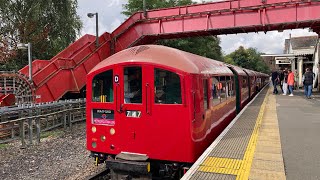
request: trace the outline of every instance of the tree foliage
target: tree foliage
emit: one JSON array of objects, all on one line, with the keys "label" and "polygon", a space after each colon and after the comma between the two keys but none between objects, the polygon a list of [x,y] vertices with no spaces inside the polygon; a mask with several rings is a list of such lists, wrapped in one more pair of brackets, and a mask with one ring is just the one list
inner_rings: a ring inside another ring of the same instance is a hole
[{"label": "tree foliage", "polygon": [[224,57],[224,61],[227,63],[232,64],[245,68],[261,72],[268,73],[270,72],[270,70],[266,63],[263,60],[261,56],[262,53],[258,52],[255,48],[250,48],[246,49],[242,46],[240,46],[237,50],[229,54]]},{"label": "tree foliage", "polygon": [[[160,8],[164,8],[171,7],[187,5],[193,4],[192,0],[146,0],[146,9],[149,10]],[[127,16],[131,16],[133,13],[144,10],[143,9],[143,0],[128,0],[128,3],[123,5],[124,11],[121,13]]]},{"label": "tree foliage", "polygon": [[171,47],[195,54],[213,59],[221,61],[223,60],[222,55],[220,44],[220,40],[218,37],[212,36],[208,36],[204,37],[191,37],[187,38],[177,39],[162,40],[158,41],[158,44],[167,46]]},{"label": "tree foliage", "polygon": [[14,61],[16,66],[11,68],[20,68],[27,64],[27,55],[26,51],[17,50],[17,43],[32,43],[32,53],[34,59],[49,59],[62,50],[75,40],[82,26],[80,19],[76,12],[77,4],[77,0],[45,0],[47,1],[39,0],[0,0],[0,47],[5,48],[5,54],[0,54],[0,62]]},{"label": "tree foliage", "polygon": [[[180,39],[174,39],[160,40],[156,43],[163,45],[176,48],[182,50],[210,58],[223,61],[222,54],[220,44],[220,39],[215,36],[207,36],[205,37],[191,37]],[[178,6],[194,4],[193,0],[147,0],[146,8],[149,10],[160,8],[164,8]],[[124,10],[122,13],[127,16],[131,16],[133,14],[138,11],[143,11],[143,0],[128,0],[128,3],[123,6]]]}]

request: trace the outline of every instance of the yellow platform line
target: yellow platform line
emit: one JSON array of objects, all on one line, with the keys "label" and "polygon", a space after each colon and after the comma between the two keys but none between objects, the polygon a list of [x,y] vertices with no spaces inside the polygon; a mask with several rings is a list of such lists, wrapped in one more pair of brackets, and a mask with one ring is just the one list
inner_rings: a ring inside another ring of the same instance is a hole
[{"label": "yellow platform line", "polygon": [[256,122],[254,129],[248,144],[247,149],[244,156],[243,163],[241,167],[242,171],[241,172],[237,177],[236,179],[239,180],[247,180],[249,177],[250,172],[254,154],[256,147],[258,137],[259,133],[259,129],[260,129],[263,117],[265,110],[267,100],[270,94],[270,90],[268,90],[268,91],[261,106]]},{"label": "yellow platform line", "polygon": [[217,173],[224,174],[228,174],[235,175],[239,174],[240,168],[240,166],[242,162],[242,160],[236,159],[223,158],[213,157],[207,157],[203,163],[200,166],[198,170],[200,171],[207,172]]},{"label": "yellow platform line", "polygon": [[265,115],[261,126],[257,144],[250,173],[249,179],[270,179],[285,180],[286,178],[285,174],[283,158],[281,148],[281,144],[280,137],[278,120],[276,106],[276,96],[269,96],[265,111]]},{"label": "yellow platform line", "polygon": [[256,146],[257,142],[258,135],[265,109],[267,97],[268,97],[270,93],[268,91],[261,106],[256,122],[254,129],[249,141],[243,160],[239,159],[222,158],[216,157],[207,157],[203,163],[199,166],[198,171],[215,173],[224,174],[236,175],[238,180],[241,179],[248,179]]}]

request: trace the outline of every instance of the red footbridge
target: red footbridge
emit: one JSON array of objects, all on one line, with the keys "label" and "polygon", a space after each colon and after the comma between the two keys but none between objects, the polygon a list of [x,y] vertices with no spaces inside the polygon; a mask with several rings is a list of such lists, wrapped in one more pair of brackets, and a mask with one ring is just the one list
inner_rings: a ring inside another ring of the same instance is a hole
[{"label": "red footbridge", "polygon": [[96,64],[117,52],[132,46],[144,44],[149,44],[161,39],[181,38],[186,37],[242,33],[257,32],[303,28],[310,28],[315,32],[320,33],[320,0],[231,0],[224,1],[154,10],[143,12],[138,12],[134,14],[110,34],[106,32],[99,37],[99,46],[95,47],[95,36],[89,35],[85,35],[50,60],[34,60],[32,64],[32,76],[33,82],[28,81],[28,65],[17,73],[3,72],[0,73],[0,105],[7,105],[14,102],[11,98],[15,98],[15,102],[48,102],[58,100],[68,93],[79,93],[85,85],[86,75]]}]

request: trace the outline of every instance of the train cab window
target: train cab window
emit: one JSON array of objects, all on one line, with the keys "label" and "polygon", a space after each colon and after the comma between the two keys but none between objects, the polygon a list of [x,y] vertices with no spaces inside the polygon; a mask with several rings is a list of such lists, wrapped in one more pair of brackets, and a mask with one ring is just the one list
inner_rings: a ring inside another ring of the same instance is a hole
[{"label": "train cab window", "polygon": [[141,67],[125,67],[124,70],[124,103],[142,103],[142,71]]},{"label": "train cab window", "polygon": [[202,97],[204,97],[203,102],[204,100],[204,110],[208,109],[208,84],[207,80],[203,80],[203,92],[204,96]]},{"label": "train cab window", "polygon": [[113,102],[113,72],[114,71],[111,70],[107,71],[97,75],[93,78],[92,85],[92,101],[95,102]]},{"label": "train cab window", "polygon": [[210,81],[211,91],[211,105],[213,106],[220,103],[220,89],[222,88],[222,84],[220,84],[219,79],[219,77],[211,77]]},{"label": "train cab window", "polygon": [[181,104],[182,102],[181,93],[181,89],[180,76],[175,73],[165,70],[155,68],[154,73],[154,79],[155,85],[154,83],[155,91],[155,103],[158,104]]}]

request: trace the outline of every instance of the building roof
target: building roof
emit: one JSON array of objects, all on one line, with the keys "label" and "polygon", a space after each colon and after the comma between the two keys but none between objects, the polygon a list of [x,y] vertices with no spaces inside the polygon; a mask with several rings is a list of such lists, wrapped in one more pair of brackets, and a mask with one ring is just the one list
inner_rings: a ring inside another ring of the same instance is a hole
[{"label": "building roof", "polygon": [[[303,36],[301,37],[295,37],[291,38],[291,45],[293,50],[302,49],[307,49],[312,48],[313,50],[316,45],[318,38],[318,36]],[[285,43],[285,51],[286,49],[286,45]],[[288,42],[285,41],[286,44]]]}]

